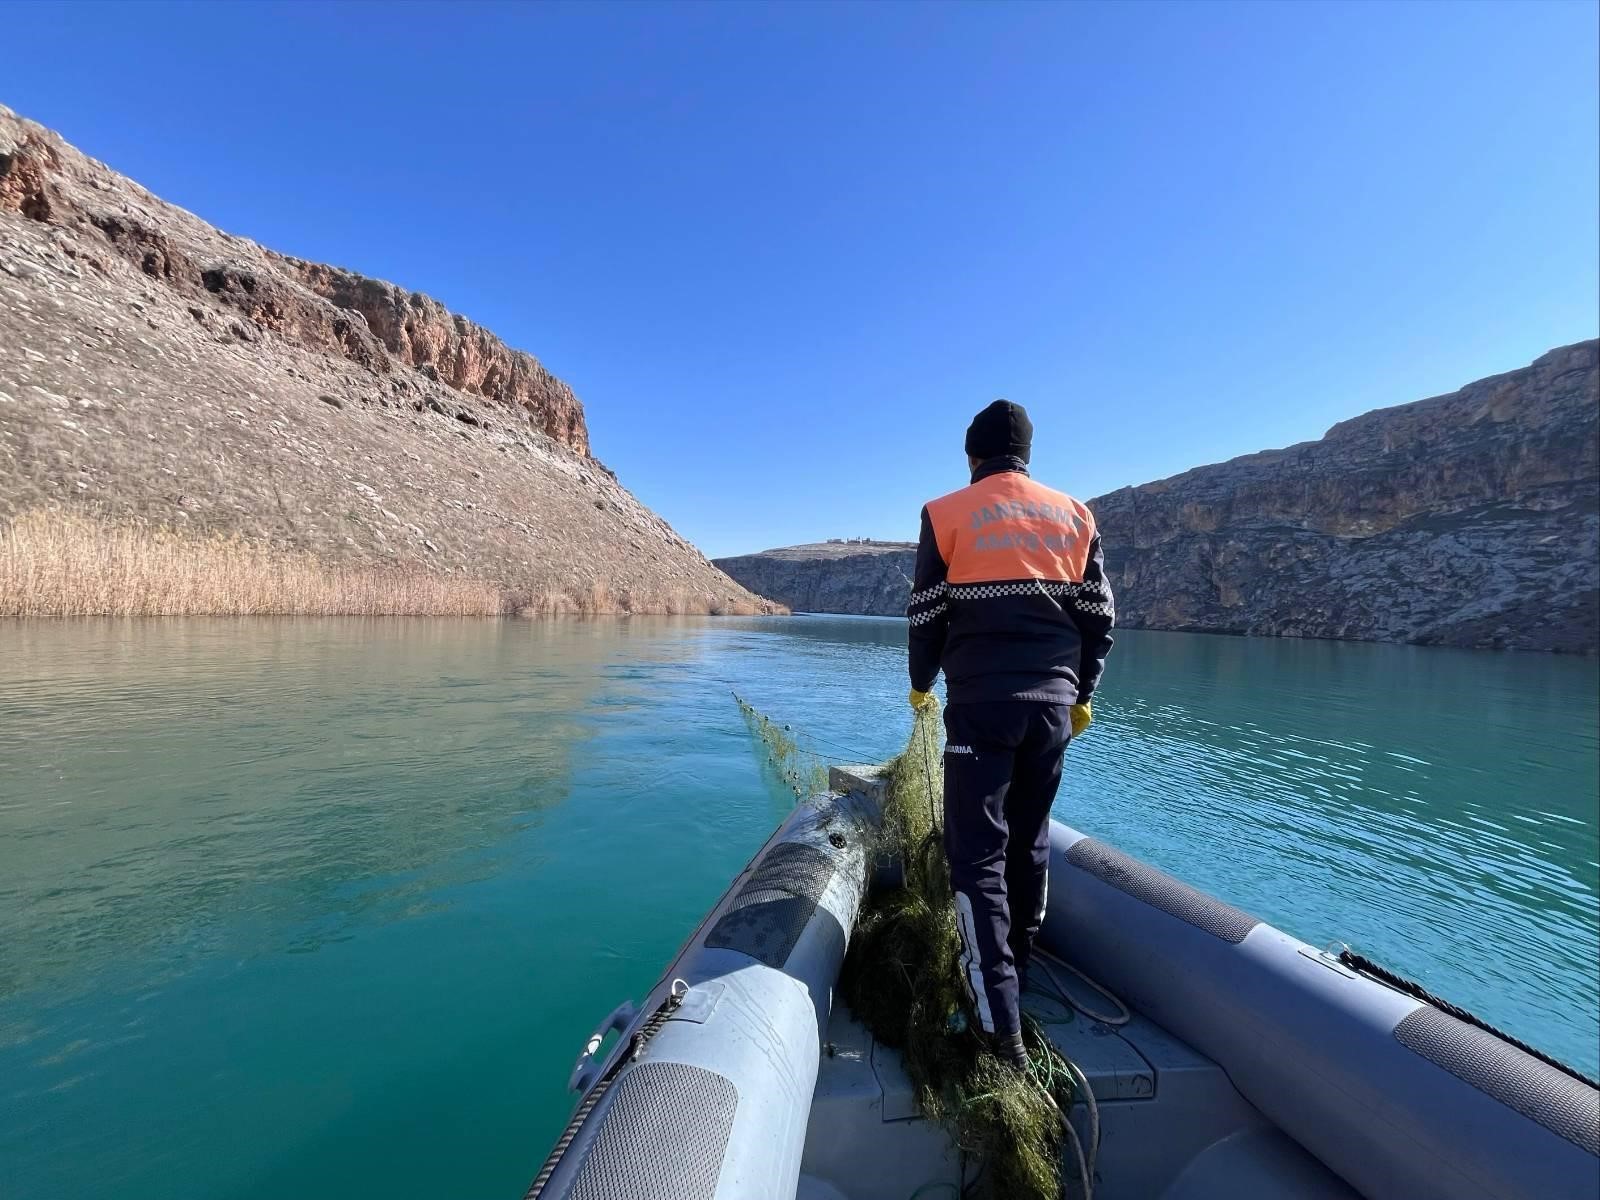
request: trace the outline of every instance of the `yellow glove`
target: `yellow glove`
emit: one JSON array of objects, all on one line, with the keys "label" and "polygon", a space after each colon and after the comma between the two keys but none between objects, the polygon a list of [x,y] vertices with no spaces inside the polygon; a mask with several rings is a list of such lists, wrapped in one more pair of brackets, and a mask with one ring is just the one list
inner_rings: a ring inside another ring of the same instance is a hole
[{"label": "yellow glove", "polygon": [[1069,710],[1069,714],[1072,737],[1075,738],[1081,735],[1093,721],[1092,706],[1090,701],[1072,705]]},{"label": "yellow glove", "polygon": [[912,689],[909,694],[909,704],[914,711],[920,712],[937,706],[936,698],[931,693]]}]

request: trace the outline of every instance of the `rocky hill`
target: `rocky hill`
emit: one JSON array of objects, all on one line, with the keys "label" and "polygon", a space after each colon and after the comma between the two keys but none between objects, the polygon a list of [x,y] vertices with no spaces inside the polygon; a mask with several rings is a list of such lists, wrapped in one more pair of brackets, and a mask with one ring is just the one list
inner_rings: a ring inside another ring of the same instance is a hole
[{"label": "rocky hill", "polygon": [[0,107],[0,519],[42,508],[81,511],[103,519],[239,533],[350,566],[383,566],[491,581],[544,607],[595,607],[595,597],[625,598],[624,608],[697,611],[755,608],[763,603],[717,570],[592,457],[582,405],[571,390],[532,358],[426,296],[337,268],[288,257],[218,230],[76,150],[59,136]]},{"label": "rocky hill", "polygon": [[[1123,627],[1591,652],[1600,644],[1600,462],[1597,458],[1600,343],[1589,341],[1551,351],[1526,368],[1472,383],[1455,393],[1369,413],[1337,425],[1318,441],[1242,457],[1094,499]],[[855,546],[811,546],[718,561],[737,579],[806,610],[902,613],[913,554],[903,549],[898,563]]]},{"label": "rocky hill", "polygon": [[715,559],[713,563],[747,588],[799,612],[834,613],[864,615],[904,615],[915,563],[916,543],[886,542],[826,542],[776,549],[749,555]]}]

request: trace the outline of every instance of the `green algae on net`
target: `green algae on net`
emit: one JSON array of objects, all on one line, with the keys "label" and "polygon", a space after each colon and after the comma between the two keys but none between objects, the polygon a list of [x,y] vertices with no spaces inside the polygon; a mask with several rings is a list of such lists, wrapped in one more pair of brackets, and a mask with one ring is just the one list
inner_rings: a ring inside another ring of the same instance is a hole
[{"label": "green algae on net", "polygon": [[787,788],[799,801],[827,790],[827,769],[819,756],[803,748],[789,726],[779,726],[737,694],[732,695],[752,733],[763,743],[768,760]]},{"label": "green algae on net", "polygon": [[[970,1193],[1000,1200],[1057,1200],[1062,1194],[1063,1114],[1077,1098],[1065,1063],[1030,1021],[1026,1030],[1033,1064],[1025,1074],[996,1058],[970,1026],[959,968],[960,946],[939,817],[943,797],[942,737],[936,708],[918,711],[907,746],[879,771],[885,787],[878,858],[901,863],[901,879],[896,885],[871,888],[859,913],[839,979],[840,996],[876,1040],[900,1051],[924,1115],[947,1126],[964,1156],[978,1164],[979,1174]],[[806,756],[791,728],[777,725],[736,695],[743,715],[799,798],[816,777],[797,764]]]}]

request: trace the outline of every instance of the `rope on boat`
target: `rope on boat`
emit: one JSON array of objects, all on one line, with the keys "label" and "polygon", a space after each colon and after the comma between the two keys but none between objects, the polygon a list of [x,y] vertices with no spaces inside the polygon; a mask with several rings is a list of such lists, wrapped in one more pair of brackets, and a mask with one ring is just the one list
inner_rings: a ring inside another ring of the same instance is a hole
[{"label": "rope on boat", "polygon": [[629,1053],[621,1058],[597,1081],[580,1103],[524,1196],[524,1200],[538,1200],[577,1134],[606,1093],[623,1066],[638,1059],[647,1044],[681,1002],[683,994],[674,985],[661,1005],[633,1035]]},{"label": "rope on boat", "polygon": [[[1082,1141],[1067,1115],[1060,1107],[1048,1089],[1043,1089],[1044,1098],[1059,1119],[1065,1137],[1072,1150],[1084,1192],[1084,1200],[1093,1200],[1093,1165],[1095,1152],[1092,1147],[1086,1156]],[[1062,1195],[1066,1197],[1065,1183],[1063,1180]],[[1063,1061],[1070,1065],[1070,1061],[1063,1056]]]},{"label": "rope on boat", "polygon": [[1063,1061],[1081,1093],[1090,1119],[1090,1132],[1087,1168],[1086,1187],[1091,1197],[1097,1164],[1097,1158],[1101,1137],[1101,1125],[1098,1104],[1086,1075],[1076,1062],[1063,1056]]},{"label": "rope on boat", "polygon": [[[1055,1050],[1046,1040],[1046,1057],[1057,1057],[1070,1079],[1075,1100],[1081,1098],[1089,1117],[1089,1134],[1087,1151],[1067,1112],[1063,1112],[1053,1097],[1053,1079],[1041,1080],[1041,1089],[1060,1118],[1062,1127],[1075,1157],[1086,1200],[1092,1200],[1101,1130],[1098,1104],[1087,1076],[1076,1062]],[[1110,1026],[1125,1025],[1131,1018],[1130,1010],[1118,997],[1076,968],[1058,959],[1054,960],[1117,1006],[1120,1015],[1110,1017],[1092,1010],[1073,997],[1051,968],[1043,951],[1035,950],[1035,958],[1064,1002],[1088,1018]]]},{"label": "rope on boat", "polygon": [[1071,1007],[1090,1019],[1109,1026],[1117,1027],[1125,1025],[1131,1020],[1131,1014],[1126,1005],[1110,991],[1077,969],[1059,959],[1055,959],[1058,965],[1070,972],[1114,1004],[1119,1011],[1117,1015],[1107,1015],[1090,1008],[1072,996],[1051,968],[1047,958],[1055,958],[1035,949],[1035,957],[1064,1001]]},{"label": "rope on boat", "polygon": [[1483,1030],[1591,1088],[1600,1088],[1596,1081],[1572,1067],[1501,1030],[1474,1014],[1430,992],[1420,984],[1395,973],[1344,945],[1338,957],[1339,962],[1357,973],[1374,979],[1401,993],[1423,1002],[1456,1019]]}]

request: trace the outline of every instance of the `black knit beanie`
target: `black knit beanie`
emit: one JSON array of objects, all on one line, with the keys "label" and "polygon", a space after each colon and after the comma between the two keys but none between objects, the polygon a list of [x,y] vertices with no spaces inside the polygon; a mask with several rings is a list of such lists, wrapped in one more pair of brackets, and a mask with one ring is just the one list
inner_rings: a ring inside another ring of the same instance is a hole
[{"label": "black knit beanie", "polygon": [[970,425],[966,435],[965,452],[976,459],[983,460],[1005,456],[1014,456],[1026,463],[1030,460],[1033,426],[1024,407],[1005,400],[996,400],[979,413]]}]

